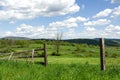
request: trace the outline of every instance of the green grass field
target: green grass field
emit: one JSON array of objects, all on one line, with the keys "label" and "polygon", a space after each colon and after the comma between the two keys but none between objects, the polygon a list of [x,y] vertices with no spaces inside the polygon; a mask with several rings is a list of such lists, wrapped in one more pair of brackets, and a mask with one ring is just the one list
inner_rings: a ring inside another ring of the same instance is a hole
[{"label": "green grass field", "polygon": [[34,60],[36,61],[33,63],[29,61],[17,60],[5,61],[0,61],[0,80],[119,80],[120,78],[120,59],[118,58],[108,58],[107,61],[107,67],[106,71],[100,71],[99,58],[74,58],[56,57],[49,57],[48,60],[49,65],[46,67],[38,62],[42,62],[42,58],[38,58]]},{"label": "green grass field", "polygon": [[[106,71],[101,71],[100,69],[99,46],[90,45],[82,44],[77,44],[61,45],[60,47],[60,51],[59,56],[53,55],[54,52],[55,54],[55,46],[51,44],[47,44],[48,63],[48,66],[46,67],[42,64],[44,61],[45,60],[41,57],[37,57],[33,59],[34,61],[33,63],[31,58],[17,58],[21,56],[23,57],[26,56],[31,56],[32,48],[33,49],[39,48],[43,48],[43,44],[38,44],[32,43],[34,44],[28,44],[30,45],[26,47],[26,46],[15,45],[12,47],[13,51],[17,52],[25,50],[31,50],[31,52],[28,53],[16,54],[13,55],[12,60],[8,61],[9,55],[5,55],[8,53],[6,50],[8,50],[9,46],[7,48],[5,47],[3,48],[2,46],[0,49],[0,80],[119,80],[120,78],[120,47],[114,47],[106,46],[106,52],[105,50],[106,56]],[[37,55],[41,56],[43,53],[43,51],[34,52],[36,53],[34,54]],[[6,60],[1,60],[4,58]],[[2,53],[5,51],[6,53]]]}]

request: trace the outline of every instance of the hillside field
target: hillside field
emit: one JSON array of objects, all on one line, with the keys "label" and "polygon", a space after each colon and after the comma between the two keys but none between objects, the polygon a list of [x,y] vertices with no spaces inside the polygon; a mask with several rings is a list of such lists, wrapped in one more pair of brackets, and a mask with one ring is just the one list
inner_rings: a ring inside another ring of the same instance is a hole
[{"label": "hillside field", "polygon": [[[119,80],[120,78],[120,46],[107,46],[105,47],[106,51],[105,50],[106,56],[106,71],[101,71],[100,68],[100,60],[99,55],[100,57],[99,45],[94,45],[82,44],[65,42],[61,42],[60,47],[59,54],[56,53],[56,51],[55,42],[53,41],[35,40],[37,41],[31,40],[16,40],[18,41],[2,40],[4,41],[0,41],[0,65],[0,80]],[[43,51],[35,51],[35,58],[32,60],[35,62],[32,62],[31,55],[32,49],[41,48],[43,48],[43,43],[46,43],[47,45],[48,65],[46,68],[43,64],[42,64],[44,60],[43,59]],[[15,54],[13,55],[11,60],[9,61],[8,62],[9,54],[7,53],[13,52],[17,53],[18,52],[23,51],[26,50],[31,50],[31,52],[25,53],[24,52],[22,53]],[[12,41],[12,45],[11,43]]]}]

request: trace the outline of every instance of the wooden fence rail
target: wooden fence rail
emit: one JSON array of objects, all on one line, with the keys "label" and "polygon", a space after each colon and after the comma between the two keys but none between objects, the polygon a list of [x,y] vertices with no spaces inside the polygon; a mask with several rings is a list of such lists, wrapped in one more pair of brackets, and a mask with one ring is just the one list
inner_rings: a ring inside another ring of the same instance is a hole
[{"label": "wooden fence rail", "polygon": [[40,50],[44,51],[44,64],[46,67],[48,63],[47,58],[47,53],[46,44],[44,44],[43,48],[39,48],[30,50],[26,50],[17,52],[11,52],[9,57],[8,60],[11,60],[13,55],[15,54],[26,53],[31,52],[31,56],[32,54],[31,59],[32,57],[32,62],[34,62],[34,57],[35,51],[42,51]]}]

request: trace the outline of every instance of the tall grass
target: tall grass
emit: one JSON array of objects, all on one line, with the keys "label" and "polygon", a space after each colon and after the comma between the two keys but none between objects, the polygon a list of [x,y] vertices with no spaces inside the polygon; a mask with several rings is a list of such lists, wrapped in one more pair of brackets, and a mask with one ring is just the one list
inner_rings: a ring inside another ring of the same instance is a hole
[{"label": "tall grass", "polygon": [[18,61],[20,62],[16,61],[0,61],[0,80],[119,80],[120,78],[120,66],[107,66],[107,70],[105,71],[100,71],[99,65],[94,65],[86,63],[84,64],[77,64],[79,63],[73,64],[50,64],[46,67],[45,67],[42,65],[38,63],[33,63]]}]

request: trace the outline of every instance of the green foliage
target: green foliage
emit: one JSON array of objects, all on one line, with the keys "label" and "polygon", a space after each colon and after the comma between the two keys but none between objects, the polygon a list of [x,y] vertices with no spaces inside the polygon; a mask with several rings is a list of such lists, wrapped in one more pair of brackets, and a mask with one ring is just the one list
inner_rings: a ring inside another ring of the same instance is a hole
[{"label": "green foliage", "polygon": [[35,39],[37,40],[32,40],[34,43],[39,44],[44,44],[45,42],[45,40],[41,40],[37,39],[39,40]]},{"label": "green foliage", "polygon": [[16,52],[14,49],[8,48],[3,48],[5,49],[1,49],[0,52],[1,53],[5,53]]},{"label": "green foliage", "polygon": [[[54,40],[47,40],[49,41],[45,40],[47,41],[43,40],[12,40],[14,41],[10,40],[4,39],[6,40],[0,40],[0,52],[5,53],[7,53],[13,51],[13,52],[15,51],[17,52],[25,50],[30,50],[38,48],[43,48],[43,43],[46,42],[47,42],[47,53],[50,57],[51,55],[54,56],[63,56],[72,57],[70,56],[79,57],[99,57],[99,46],[84,44],[80,44],[65,42],[62,41],[61,43],[61,41],[56,43]],[[106,57],[111,57],[115,58],[116,57],[120,57],[120,47],[115,47],[105,46],[106,50]],[[40,54],[34,53],[38,55],[38,56],[42,56],[40,52]],[[57,52],[58,50],[59,54]]]},{"label": "green foliage", "polygon": [[50,55],[55,56],[61,56],[61,54],[57,54],[56,52],[52,52],[52,54]]},{"label": "green foliage", "polygon": [[76,45],[75,48],[76,46],[76,51],[79,51],[80,49],[80,47],[77,43]]},{"label": "green foliage", "polygon": [[29,47],[29,46],[31,42],[32,41],[26,40],[16,40],[15,43],[15,45],[19,45],[19,48],[25,47]]}]

